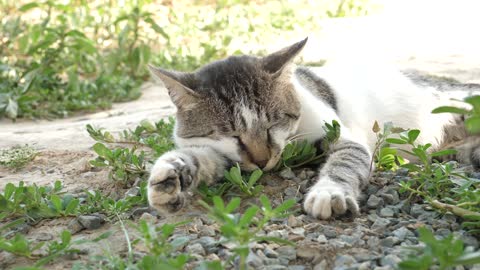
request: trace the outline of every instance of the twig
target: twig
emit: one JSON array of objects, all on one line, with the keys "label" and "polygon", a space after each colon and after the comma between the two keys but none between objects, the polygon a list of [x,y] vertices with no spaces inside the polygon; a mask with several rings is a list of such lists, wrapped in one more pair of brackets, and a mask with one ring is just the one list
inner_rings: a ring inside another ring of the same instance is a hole
[{"label": "twig", "polygon": [[462,217],[469,216],[473,216],[480,217],[480,213],[461,208],[455,205],[451,205],[449,204],[443,203],[437,200],[434,200],[429,203],[435,208],[445,210],[450,212],[458,216]]}]

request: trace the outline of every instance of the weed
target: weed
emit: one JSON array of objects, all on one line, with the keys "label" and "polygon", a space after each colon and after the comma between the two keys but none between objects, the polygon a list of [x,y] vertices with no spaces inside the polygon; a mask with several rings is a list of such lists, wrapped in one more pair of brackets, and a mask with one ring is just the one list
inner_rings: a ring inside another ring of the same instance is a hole
[{"label": "weed", "polygon": [[404,181],[400,183],[401,188],[399,192],[409,192],[410,196],[417,195],[441,211],[449,211],[458,216],[473,220],[465,225],[475,230],[478,229],[480,213],[480,197],[477,191],[478,181],[469,178],[462,174],[455,171],[452,163],[442,163],[434,162],[434,158],[440,156],[454,154],[455,150],[445,150],[434,152],[429,151],[431,144],[422,145],[415,142],[420,133],[420,130],[411,130],[400,133],[399,138],[386,138],[384,141],[391,144],[408,145],[412,150],[397,149],[400,151],[406,153],[419,159],[420,164],[404,164],[400,167],[408,168],[413,178],[408,181]]},{"label": "weed", "polygon": [[36,185],[26,186],[21,182],[16,186],[9,182],[5,187],[3,194],[0,194],[0,220],[11,218],[26,217],[32,220],[37,220],[45,218],[64,216],[75,216],[78,212],[79,200],[68,194],[60,196],[62,186],[60,181],[56,181],[54,185],[49,187],[40,187]]},{"label": "weed", "polygon": [[250,206],[244,211],[243,215],[233,213],[239,208],[241,201],[239,197],[233,198],[226,206],[220,197],[215,197],[212,199],[213,203],[213,207],[203,201],[199,201],[209,212],[212,218],[220,224],[220,232],[227,240],[235,245],[234,252],[239,258],[239,269],[246,270],[246,259],[249,253],[249,244],[261,241],[271,241],[284,244],[293,244],[287,240],[273,237],[259,236],[256,234],[273,218],[285,217],[289,215],[288,210],[295,204],[295,200],[288,200],[284,202],[276,208],[272,208],[271,204],[265,195],[260,195],[260,201],[262,205],[261,208],[255,205]]},{"label": "weed", "polygon": [[95,160],[91,160],[89,163],[95,167],[110,167],[111,169],[109,174],[109,178],[120,183],[122,186],[127,187],[133,184],[138,177],[144,176],[147,172],[145,168],[145,154],[142,150],[139,155],[135,154],[136,149],[135,147],[131,149],[127,148],[120,148],[110,149],[101,143],[96,143],[93,147],[94,151],[99,155]]},{"label": "weed", "polygon": [[432,232],[424,227],[418,228],[419,236],[419,240],[425,244],[425,247],[414,248],[410,248],[411,252],[407,259],[399,263],[399,269],[404,270],[425,270],[432,269],[433,266],[437,266],[439,270],[452,269],[456,266],[465,266],[480,263],[480,252],[474,252],[464,249],[463,241],[456,239],[451,235],[442,239],[436,239]]},{"label": "weed", "polygon": [[470,134],[480,134],[480,96],[478,95],[476,96],[470,96],[466,98],[462,101],[472,107],[469,109],[464,108],[449,106],[445,106],[439,107],[433,110],[432,113],[452,113],[465,115],[465,126],[467,130]]},{"label": "weed", "polygon": [[262,185],[256,185],[257,181],[261,178],[263,174],[262,170],[258,169],[252,172],[248,178],[245,178],[242,174],[239,164],[236,166],[232,167],[229,171],[225,171],[224,177],[231,183],[232,183],[234,187],[240,190],[242,195],[246,195],[251,197],[257,195],[264,190]]},{"label": "weed", "polygon": [[372,158],[371,169],[374,162],[377,170],[390,170],[394,171],[400,167],[398,166],[405,164],[405,160],[398,154],[398,149],[393,148],[389,146],[386,142],[387,138],[394,134],[398,134],[407,130],[393,126],[393,123],[389,122],[384,124],[383,131],[381,130],[377,121],[375,121],[372,131],[375,133],[377,138],[374,150],[374,157]]},{"label": "weed", "polygon": [[5,166],[10,168],[19,169],[25,166],[29,162],[35,158],[38,153],[35,149],[27,145],[22,146],[17,146],[7,149],[0,149],[0,165]]},{"label": "weed", "polygon": [[306,140],[300,141],[294,141],[286,145],[282,152],[282,155],[280,160],[275,167],[274,170],[277,171],[284,167],[295,168],[307,165],[318,164],[322,162],[328,152],[331,145],[336,143],[340,137],[341,127],[337,121],[333,120],[331,124],[325,123],[323,128],[326,134],[322,141],[321,145],[322,153],[317,154],[317,147],[311,143]]}]

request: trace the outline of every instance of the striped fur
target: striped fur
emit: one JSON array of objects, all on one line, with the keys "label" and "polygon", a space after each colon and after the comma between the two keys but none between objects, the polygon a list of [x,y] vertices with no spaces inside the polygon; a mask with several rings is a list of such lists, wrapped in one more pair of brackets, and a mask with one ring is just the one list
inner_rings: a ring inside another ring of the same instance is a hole
[{"label": "striped fur", "polygon": [[250,56],[233,56],[207,65],[194,72],[186,73],[151,68],[153,74],[164,83],[174,104],[177,108],[175,134],[174,138],[178,149],[167,153],[158,159],[152,169],[149,180],[148,193],[150,205],[162,212],[174,212],[188,203],[187,191],[202,181],[212,183],[223,176],[223,171],[238,162],[245,171],[259,168],[268,171],[276,165],[281,156],[281,152],[291,137],[298,137],[314,143],[325,138],[324,123],[336,120],[341,124],[341,138],[329,151],[327,160],[319,169],[316,183],[309,190],[303,203],[305,211],[312,216],[322,219],[351,212],[355,214],[359,212],[358,198],[362,189],[368,185],[371,157],[376,138],[370,130],[375,120],[381,123],[392,121],[397,126],[408,128],[420,128],[422,132],[418,139],[418,143],[433,143],[436,149],[453,145],[460,150],[461,158],[476,165],[480,164],[480,138],[468,137],[465,132],[458,128],[463,123],[450,114],[430,115],[432,109],[441,105],[449,105],[449,99],[425,83],[415,84],[416,79],[386,68],[370,68],[365,66],[365,61],[356,64],[349,59],[345,62],[334,62],[322,69],[301,67],[296,67],[290,63],[304,46],[306,39],[279,51],[262,58]]}]

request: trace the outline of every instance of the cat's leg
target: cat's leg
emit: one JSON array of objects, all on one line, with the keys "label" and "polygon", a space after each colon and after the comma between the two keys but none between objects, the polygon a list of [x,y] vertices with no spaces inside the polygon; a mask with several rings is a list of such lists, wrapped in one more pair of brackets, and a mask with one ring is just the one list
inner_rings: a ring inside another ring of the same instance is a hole
[{"label": "cat's leg", "polygon": [[370,172],[371,154],[365,145],[351,140],[341,138],[330,150],[326,163],[321,167],[317,181],[309,190],[304,201],[304,208],[306,212],[314,217],[322,219],[327,219],[335,215],[341,215],[349,211],[355,215],[359,213],[359,208],[357,200],[362,188],[368,184]]},{"label": "cat's leg", "polygon": [[209,184],[222,177],[226,168],[231,162],[229,159],[214,149],[207,147],[188,147],[167,152],[158,159],[152,168],[148,182],[148,199],[151,206],[162,213],[174,212],[180,210],[188,201],[187,191],[191,188],[196,187],[200,181],[204,181]]}]

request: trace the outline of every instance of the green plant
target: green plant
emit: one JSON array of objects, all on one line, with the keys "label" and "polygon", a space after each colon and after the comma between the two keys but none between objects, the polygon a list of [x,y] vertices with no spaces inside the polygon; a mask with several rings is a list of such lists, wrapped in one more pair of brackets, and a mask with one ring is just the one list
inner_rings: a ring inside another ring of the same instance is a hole
[{"label": "green plant", "polygon": [[472,107],[469,109],[451,106],[445,106],[439,107],[433,110],[432,113],[452,113],[465,115],[465,126],[468,132],[472,134],[480,134],[480,94],[475,96],[471,96],[467,97],[462,101],[465,103]]},{"label": "green plant", "polygon": [[311,143],[306,140],[300,141],[293,141],[285,146],[282,152],[282,155],[280,160],[277,164],[274,169],[275,171],[279,170],[284,167],[295,168],[307,165],[318,164],[322,162],[329,150],[331,145],[336,143],[340,137],[341,128],[339,124],[336,120],[332,120],[332,124],[325,123],[324,127],[325,135],[320,146],[322,151],[321,153],[317,154],[317,147]]},{"label": "green plant", "polygon": [[371,169],[374,163],[377,170],[391,170],[395,171],[397,169],[402,165],[405,164],[405,160],[398,154],[398,149],[390,147],[386,141],[387,138],[394,134],[398,134],[406,131],[402,128],[394,127],[392,122],[388,122],[384,124],[383,131],[381,130],[377,121],[375,121],[372,131],[375,133],[377,138],[374,150],[374,157],[372,158]]},{"label": "green plant", "polygon": [[429,151],[431,144],[422,145],[415,142],[421,132],[418,130],[411,130],[400,133],[399,138],[386,138],[385,141],[393,145],[400,145],[409,146],[412,150],[397,149],[419,159],[420,164],[413,164],[411,163],[400,165],[409,170],[412,176],[411,180],[400,182],[401,187],[400,192],[409,192],[411,196],[415,195],[420,197],[441,211],[448,211],[460,217],[473,220],[465,225],[475,230],[476,225],[480,225],[477,220],[480,216],[480,197],[477,191],[478,187],[478,182],[465,176],[465,175],[456,171],[451,163],[439,163],[434,161],[435,157],[446,155],[454,154],[455,150],[450,149],[434,152]]},{"label": "green plant", "polygon": [[399,269],[404,270],[425,270],[432,269],[433,266],[439,266],[436,269],[444,270],[449,269],[454,269],[455,266],[465,266],[480,263],[480,252],[472,252],[464,249],[464,243],[460,240],[455,238],[451,235],[442,239],[436,239],[432,232],[424,227],[418,228],[419,236],[419,240],[425,244],[426,247],[410,248],[411,252],[407,259],[404,260],[398,264]]},{"label": "green plant", "polygon": [[35,149],[27,145],[22,146],[17,146],[7,149],[0,149],[0,165],[5,166],[10,168],[19,169],[25,166],[29,162],[35,158],[38,153]]},{"label": "green plant", "polygon": [[120,148],[110,149],[101,143],[96,143],[93,147],[94,151],[99,155],[95,160],[91,160],[89,163],[95,167],[110,167],[109,178],[121,184],[122,186],[127,187],[134,183],[138,177],[144,176],[147,172],[145,168],[145,154],[142,150],[139,155],[135,154],[136,149],[135,147],[131,149],[127,148]]},{"label": "green plant", "polygon": [[226,206],[220,197],[215,197],[212,199],[213,203],[213,207],[202,201],[199,202],[209,211],[211,217],[220,224],[220,232],[227,240],[235,245],[233,251],[239,258],[239,269],[243,270],[247,268],[246,261],[249,251],[249,244],[261,241],[271,241],[283,244],[292,244],[289,240],[273,237],[259,236],[258,233],[271,219],[276,218],[285,217],[292,213],[287,212],[295,203],[295,200],[287,200],[274,209],[265,195],[260,195],[260,200],[262,207],[254,205],[247,208],[242,215],[233,213],[239,208],[241,201],[239,197],[233,198]]},{"label": "green plant", "polygon": [[61,196],[60,197],[62,186],[60,181],[56,181],[52,187],[40,187],[36,185],[26,186],[21,182],[16,186],[9,182],[5,187],[3,194],[0,194],[0,220],[11,218],[26,217],[32,220],[62,216],[75,216],[78,212],[79,200],[68,194]]},{"label": "green plant", "polygon": [[237,162],[237,166],[231,167],[229,171],[225,171],[224,176],[229,182],[234,185],[231,186],[239,189],[243,195],[251,196],[255,196],[259,194],[263,189],[263,185],[256,185],[257,181],[261,178],[263,174],[262,170],[258,169],[252,172],[249,177],[245,178],[242,174],[239,164]]}]

